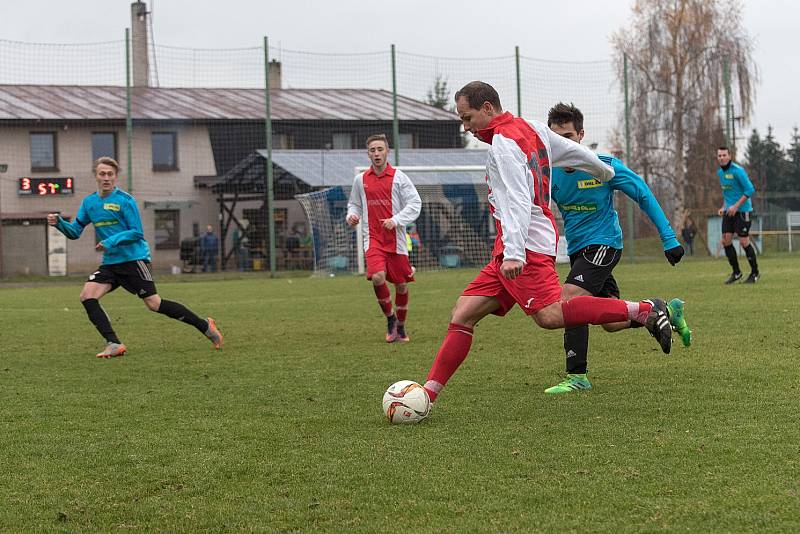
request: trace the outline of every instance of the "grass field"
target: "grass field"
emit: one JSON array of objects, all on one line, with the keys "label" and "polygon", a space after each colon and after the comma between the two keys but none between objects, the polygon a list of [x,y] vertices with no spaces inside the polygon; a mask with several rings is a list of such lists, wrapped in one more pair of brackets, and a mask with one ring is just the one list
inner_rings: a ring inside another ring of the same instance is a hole
[{"label": "grass field", "polygon": [[439,398],[430,419],[417,426],[389,426],[379,405],[386,386],[400,379],[423,380],[447,326],[449,310],[473,271],[422,273],[413,287],[409,321],[410,345],[388,345],[382,341],[384,323],[367,282],[356,277],[208,280],[177,283],[162,275],[159,293],[216,318],[226,336],[226,350],[217,354],[194,329],[148,311],[132,296],[119,290],[102,301],[130,353],[112,361],[93,357],[103,345],[77,300],[80,283],[0,288],[0,531],[242,531],[597,532],[688,531],[693,532],[800,531],[800,471],[798,285],[800,258],[780,256],[761,259],[763,278],[756,286],[722,286],[729,269],[724,261],[687,261],[673,269],[664,262],[620,265],[616,271],[626,297],[683,296],[696,342],[685,350],[676,337],[672,355],[664,356],[644,330],[607,334],[593,326],[590,347],[591,392],[550,397],[542,392],[563,374],[562,332],[537,329],[518,309],[504,319],[489,317],[478,326],[471,355]]}]

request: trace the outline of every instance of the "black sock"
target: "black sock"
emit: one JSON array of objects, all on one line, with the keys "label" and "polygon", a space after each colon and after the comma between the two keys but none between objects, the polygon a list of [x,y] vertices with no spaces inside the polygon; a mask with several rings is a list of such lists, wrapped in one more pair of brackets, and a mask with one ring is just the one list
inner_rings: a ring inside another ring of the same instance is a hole
[{"label": "black sock", "polygon": [[734,247],[732,244],[724,247],[725,253],[729,262],[733,270],[733,273],[738,275],[741,272],[739,266],[737,255]]},{"label": "black sock", "polygon": [[584,325],[564,329],[564,347],[566,354],[566,372],[570,374],[585,374],[587,371],[587,358],[588,352],[589,330],[588,325]]},{"label": "black sock", "polygon": [[748,246],[743,248],[746,255],[748,261],[751,268],[751,272],[758,274],[758,268],[755,249],[752,244],[748,244]]},{"label": "black sock", "polygon": [[100,305],[99,301],[96,299],[85,299],[82,303],[90,320],[94,325],[100,334],[105,338],[107,342],[114,343],[121,343],[111,325],[109,317]]},{"label": "black sock", "polygon": [[207,321],[200,318],[190,310],[178,302],[162,299],[159,307],[158,312],[172,318],[191,325],[198,329],[201,333],[205,334],[209,327]]}]

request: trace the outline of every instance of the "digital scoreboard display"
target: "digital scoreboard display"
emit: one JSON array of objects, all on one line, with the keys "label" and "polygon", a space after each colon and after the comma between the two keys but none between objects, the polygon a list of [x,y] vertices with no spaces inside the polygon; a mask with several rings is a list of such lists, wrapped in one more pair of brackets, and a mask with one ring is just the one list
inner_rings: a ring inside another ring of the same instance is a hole
[{"label": "digital scoreboard display", "polygon": [[70,177],[44,178],[36,178],[25,177],[19,178],[18,195],[27,196],[73,195],[73,185],[74,179]]}]

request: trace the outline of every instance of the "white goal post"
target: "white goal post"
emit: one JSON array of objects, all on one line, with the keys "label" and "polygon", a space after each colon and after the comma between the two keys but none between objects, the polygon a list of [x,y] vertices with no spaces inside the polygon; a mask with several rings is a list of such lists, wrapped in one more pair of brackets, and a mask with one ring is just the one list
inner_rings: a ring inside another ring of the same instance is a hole
[{"label": "white goal post", "polygon": [[[398,166],[413,182],[422,200],[422,211],[414,225],[415,231],[409,233],[413,245],[409,253],[411,263],[420,271],[483,266],[490,260],[496,234],[495,223],[489,214],[488,187],[485,181],[485,165],[425,165],[421,166]],[[307,216],[312,236],[314,260],[314,274],[364,273],[363,229],[360,222],[354,232],[345,222],[348,201],[352,185],[352,178],[341,179],[339,185],[296,196]],[[561,235],[558,245],[557,263],[569,263],[566,242]],[[370,167],[356,165],[353,169],[354,176]],[[557,209],[554,214],[558,220]]]}]

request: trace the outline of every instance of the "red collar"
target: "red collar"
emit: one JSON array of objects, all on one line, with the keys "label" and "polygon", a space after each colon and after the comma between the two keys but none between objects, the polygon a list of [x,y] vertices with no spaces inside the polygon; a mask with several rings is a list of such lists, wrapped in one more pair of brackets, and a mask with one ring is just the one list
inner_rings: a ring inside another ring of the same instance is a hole
[{"label": "red collar", "polygon": [[386,166],[381,174],[376,174],[373,167],[371,165],[364,175],[371,175],[377,178],[381,178],[385,176],[393,177],[395,175],[396,169],[394,168],[387,162]]},{"label": "red collar", "polygon": [[477,131],[476,135],[482,142],[491,143],[495,130],[501,125],[509,123],[515,118],[510,112],[506,111],[501,114],[494,117],[492,119],[486,128]]}]

